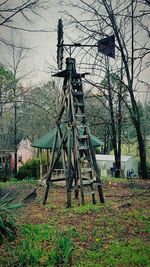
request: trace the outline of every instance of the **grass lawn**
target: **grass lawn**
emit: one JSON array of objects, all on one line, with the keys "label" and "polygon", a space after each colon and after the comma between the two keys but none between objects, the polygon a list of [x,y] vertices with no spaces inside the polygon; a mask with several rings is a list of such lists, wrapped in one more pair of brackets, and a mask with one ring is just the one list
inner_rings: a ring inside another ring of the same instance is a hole
[{"label": "grass lawn", "polygon": [[[64,186],[55,186],[50,189],[47,205],[43,206],[42,201],[44,189],[40,187],[37,192],[38,194],[35,201],[15,211],[15,216],[17,232],[16,240],[9,242],[6,238],[4,243],[0,247],[0,266],[8,266],[12,267],[23,266],[49,266],[55,266],[118,267],[128,267],[141,266],[146,267],[150,266],[150,217],[149,202],[150,190],[147,189],[150,187],[150,180],[134,180],[133,185],[127,179],[104,179],[103,185],[105,200],[105,204],[99,204],[97,195],[97,205],[92,205],[91,198],[87,193],[85,197],[86,206],[79,206],[74,197],[74,191],[72,194],[72,208],[68,209],[65,208],[66,196],[66,192]],[[18,182],[10,183],[0,184],[4,191],[8,189],[16,196],[16,201],[23,199],[34,187],[34,183],[26,182]]]}]

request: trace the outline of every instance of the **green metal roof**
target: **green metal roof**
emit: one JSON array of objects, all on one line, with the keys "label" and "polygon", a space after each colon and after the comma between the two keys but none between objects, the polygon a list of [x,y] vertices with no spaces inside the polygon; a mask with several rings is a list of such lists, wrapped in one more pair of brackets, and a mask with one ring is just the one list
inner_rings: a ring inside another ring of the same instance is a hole
[{"label": "green metal roof", "polygon": [[[45,149],[49,149],[53,147],[54,138],[56,133],[56,128],[53,129],[49,132],[45,134],[38,139],[33,142],[32,145],[33,147]],[[95,148],[100,146],[104,143],[96,137],[92,135],[91,136],[92,144]],[[66,135],[67,129],[65,125],[61,125],[61,130],[63,134],[63,136]],[[79,129],[80,134],[82,134],[84,129],[80,128]],[[71,142],[73,145],[73,138],[71,135]],[[57,149],[59,146],[59,142],[57,142]]]}]

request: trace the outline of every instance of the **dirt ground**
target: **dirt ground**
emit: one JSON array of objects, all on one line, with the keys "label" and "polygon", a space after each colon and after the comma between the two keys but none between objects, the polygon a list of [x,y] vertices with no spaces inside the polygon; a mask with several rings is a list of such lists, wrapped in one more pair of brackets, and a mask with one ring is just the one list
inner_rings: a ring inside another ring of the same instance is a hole
[{"label": "dirt ground", "polygon": [[[143,180],[137,179],[133,181],[125,180],[125,182],[114,179],[110,181],[103,181],[103,189],[105,200],[105,204],[113,202],[112,206],[116,208],[133,208],[137,205],[141,207],[145,205],[147,206],[150,194],[150,180]],[[37,198],[31,197],[26,203],[24,208],[24,212],[21,211],[21,215],[19,216],[18,223],[22,223],[26,222],[30,223],[34,221],[34,223],[39,223],[40,220],[45,221],[49,217],[49,213],[52,215],[61,209],[66,207],[66,193],[65,186],[60,183],[58,184],[53,184],[49,192],[47,203],[45,206],[42,204],[45,188],[41,185],[37,190]],[[36,187],[36,183],[24,182],[20,183],[12,184],[9,183],[0,188],[0,197],[8,194],[9,197],[14,197],[16,202],[22,202],[26,196],[34,191]],[[85,205],[93,203],[89,194],[87,189],[85,189]],[[79,201],[75,200],[74,191],[72,191],[72,207],[76,207],[80,206]],[[98,193],[96,192],[97,203],[99,203]],[[39,213],[41,214],[41,219],[37,218]],[[147,201],[144,201],[146,197]]]},{"label": "dirt ground", "polygon": [[[77,237],[72,233],[72,241],[74,245],[74,251],[75,251],[73,259],[75,263],[78,256],[82,251],[83,258],[84,256],[83,251],[91,251],[91,247],[98,245],[101,239],[101,249],[106,250],[108,249],[112,239],[122,243],[124,239],[126,243],[131,239],[140,238],[144,244],[150,244],[150,240],[149,231],[147,227],[150,216],[149,202],[150,192],[150,180],[143,180],[137,179],[132,181],[120,179],[111,179],[103,181],[103,188],[105,200],[104,204],[99,203],[98,193],[96,193],[97,204],[92,206],[92,198],[86,189],[85,192],[85,204],[83,207],[75,198],[74,191],[72,191],[72,207],[69,209],[66,208],[66,191],[63,184],[53,185],[49,192],[48,199],[46,206],[42,204],[45,188],[41,185],[37,190],[37,197],[32,199],[26,203],[24,207],[16,211],[16,223],[17,227],[24,225],[40,225],[47,224],[53,227],[53,226],[59,231],[68,233],[68,229],[74,229],[74,232],[78,233]],[[21,202],[29,193],[33,192],[35,186],[34,182],[21,182],[14,184],[9,183],[2,186],[0,190],[0,197],[8,193],[13,197],[15,197],[15,202]],[[12,246],[17,245],[20,241],[19,235],[16,240],[12,242]],[[93,265],[91,265],[86,262],[84,266],[108,266],[106,265],[95,265],[93,259]],[[4,256],[7,254],[2,245],[1,251]],[[114,266],[131,266],[129,265],[111,265]],[[141,266],[139,265],[130,265],[132,266]],[[77,266],[75,264],[71,266]]]}]

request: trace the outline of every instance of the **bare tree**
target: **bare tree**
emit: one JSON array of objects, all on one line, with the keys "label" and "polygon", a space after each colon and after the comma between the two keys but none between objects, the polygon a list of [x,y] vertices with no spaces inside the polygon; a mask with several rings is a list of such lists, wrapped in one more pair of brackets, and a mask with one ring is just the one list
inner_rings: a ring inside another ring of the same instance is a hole
[{"label": "bare tree", "polygon": [[[116,16],[113,9],[110,1],[105,1],[103,0],[102,2],[105,8],[107,13],[116,37],[121,54],[122,60],[124,65],[127,81],[127,89],[130,97],[132,108],[133,109],[129,108],[130,115],[136,130],[139,147],[140,158],[141,168],[141,174],[142,178],[147,178],[146,157],[144,142],[141,129],[141,125],[138,107],[136,101],[134,93],[134,87],[135,89],[134,81],[136,73],[135,72],[135,68],[137,68],[137,64],[135,62],[136,59],[140,60],[142,55],[142,58],[145,57],[145,53],[146,47],[144,46],[145,47],[136,48],[135,40],[135,36],[134,17],[136,13],[137,4],[135,1],[131,1],[131,5],[127,8],[131,10],[130,12],[131,20],[129,21],[131,26],[131,30],[130,41],[131,45],[130,50],[131,48],[130,56],[127,56],[127,51],[129,54],[129,50],[127,50],[127,46],[125,46],[125,41],[123,44],[122,39],[122,34],[116,21]],[[136,55],[135,56],[137,48],[138,50],[139,48],[140,54]]]},{"label": "bare tree", "polygon": [[24,76],[28,74],[25,70],[27,66],[26,67],[25,60],[29,52],[29,49],[22,48],[21,45],[18,47],[15,46],[16,33],[12,32],[12,36],[11,41],[12,44],[9,50],[9,54],[8,61],[5,62],[9,73],[11,74],[11,77],[10,81],[7,85],[7,94],[3,97],[3,101],[2,103],[3,107],[6,106],[7,108],[8,113],[11,120],[12,125],[11,125],[13,133],[13,147],[15,152],[14,171],[16,174],[17,170],[17,155],[18,135],[18,121],[19,101],[24,93],[24,91],[21,84],[21,80]]},{"label": "bare tree", "polygon": [[46,31],[47,33],[47,30],[43,29],[34,29],[33,25],[35,21],[35,17],[39,17],[38,18],[42,17],[42,11],[46,9],[48,6],[49,1],[45,0],[12,0],[3,0],[0,4],[0,26],[1,30],[0,43],[2,45],[6,45],[10,46],[12,44],[11,43],[8,37],[7,39],[6,30],[12,30],[12,29],[16,31],[19,30],[19,31],[38,32],[42,32]]},{"label": "bare tree", "polygon": [[39,16],[40,15],[39,10],[39,9],[43,9],[45,4],[49,2],[45,0],[24,0],[26,1],[20,0],[14,1],[8,0],[4,0],[0,5],[0,17],[1,17],[0,21],[0,25],[3,26],[10,28],[20,29],[20,28],[15,26],[15,20],[18,15],[21,15],[22,19],[24,19],[30,23],[32,22],[31,13],[32,13]]},{"label": "bare tree", "polygon": [[[98,101],[94,100],[91,108],[89,108],[89,102],[88,105],[88,113],[91,112],[91,116],[95,117],[94,124],[98,126],[100,123],[101,127],[105,125],[105,130],[103,129],[105,149],[105,153],[106,153],[108,145],[108,133],[109,134],[111,138],[109,138],[110,141],[111,140],[113,151],[114,149],[115,163],[116,167],[114,171],[115,171],[115,175],[116,177],[120,177],[121,162],[121,146],[122,128],[124,121],[124,117],[123,113],[125,109],[125,106],[122,99],[124,96],[124,92],[122,83],[120,83],[121,77],[118,75],[122,75],[122,73],[113,73],[109,70],[109,66],[108,64],[109,62],[108,59],[106,63],[107,67],[107,72],[104,78],[100,84],[97,88],[97,93],[93,95]],[[94,106],[99,104],[99,109],[98,111],[98,107],[95,112]],[[97,119],[97,124],[96,121],[96,117]],[[99,117],[99,122],[98,120]]]},{"label": "bare tree", "polygon": [[[80,31],[80,40],[85,41],[90,43],[113,33],[115,34],[116,42],[116,60],[113,68],[116,69],[121,59],[123,63],[123,71],[124,75],[121,82],[126,89],[128,96],[124,101],[129,112],[137,134],[137,139],[139,144],[139,148],[141,173],[142,178],[147,178],[146,157],[145,149],[141,127],[140,117],[135,95],[136,90],[139,85],[139,81],[142,80],[142,74],[147,66],[149,65],[148,60],[148,55],[150,51],[148,44],[149,39],[148,22],[147,15],[148,17],[149,12],[146,8],[150,5],[145,1],[136,0],[128,1],[121,1],[103,0],[89,1],[79,0],[78,3],[72,3],[73,7],[77,9],[80,16],[76,17],[76,12],[70,15],[70,21],[69,23],[75,26],[76,31]],[[94,52],[88,51],[90,58],[89,62],[93,61],[89,67],[94,63],[95,72],[99,68],[103,74],[103,59],[95,53],[95,61],[94,58]],[[83,59],[82,57],[82,66],[86,66],[83,63]],[[87,59],[84,61],[87,65]],[[69,16],[68,12],[66,16]]]},{"label": "bare tree", "polygon": [[44,134],[50,130],[54,127],[55,127],[56,117],[58,112],[58,108],[60,105],[60,92],[57,87],[53,81],[50,81],[46,83],[42,85],[42,84],[37,87],[31,88],[31,90],[27,92],[28,93],[24,95],[23,100],[22,113],[23,115],[22,120],[22,124],[24,128],[24,132],[29,136],[30,136],[31,140],[34,140]]}]

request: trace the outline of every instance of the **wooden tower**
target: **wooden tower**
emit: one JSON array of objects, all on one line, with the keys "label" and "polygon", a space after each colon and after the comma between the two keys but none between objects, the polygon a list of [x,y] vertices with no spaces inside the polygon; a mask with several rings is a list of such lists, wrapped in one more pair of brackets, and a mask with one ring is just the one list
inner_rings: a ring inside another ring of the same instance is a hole
[{"label": "wooden tower", "polygon": [[[55,167],[57,161],[61,158],[63,163],[64,175],[64,179],[66,184],[67,198],[67,207],[71,207],[71,194],[72,190],[75,190],[75,196],[84,206],[84,190],[87,186],[90,190],[93,204],[97,203],[96,202],[95,197],[95,190],[98,190],[100,202],[103,204],[104,200],[100,176],[95,157],[95,153],[93,148],[89,130],[87,122],[87,117],[85,111],[84,100],[84,96],[82,84],[82,78],[86,74],[81,74],[77,73],[76,68],[75,59],[70,57],[66,58],[66,69],[57,73],[54,76],[63,78],[63,86],[62,90],[63,92],[62,103],[56,124],[56,133],[52,151],[52,157],[50,167],[48,172],[46,176],[46,189],[44,197],[43,204],[46,203],[50,186],[53,181],[52,177],[52,173]],[[54,181],[60,181],[59,178]]]}]

